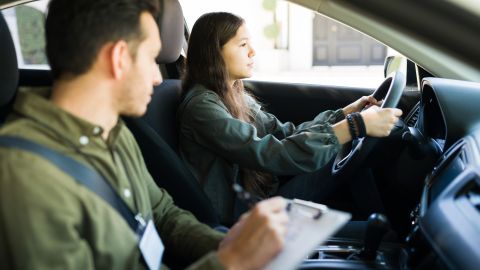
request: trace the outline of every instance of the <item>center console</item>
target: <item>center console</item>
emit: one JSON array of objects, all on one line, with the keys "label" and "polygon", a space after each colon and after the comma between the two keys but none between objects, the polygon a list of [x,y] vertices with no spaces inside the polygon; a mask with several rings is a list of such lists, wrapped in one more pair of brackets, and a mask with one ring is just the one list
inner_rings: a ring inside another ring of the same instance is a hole
[{"label": "center console", "polygon": [[367,221],[365,233],[363,239],[347,238],[332,238],[323,245],[316,248],[303,262],[301,269],[388,269],[397,268],[400,262],[400,255],[403,247],[401,244],[389,242],[381,242],[385,235],[390,229],[388,222],[385,216],[378,214],[372,214]]}]

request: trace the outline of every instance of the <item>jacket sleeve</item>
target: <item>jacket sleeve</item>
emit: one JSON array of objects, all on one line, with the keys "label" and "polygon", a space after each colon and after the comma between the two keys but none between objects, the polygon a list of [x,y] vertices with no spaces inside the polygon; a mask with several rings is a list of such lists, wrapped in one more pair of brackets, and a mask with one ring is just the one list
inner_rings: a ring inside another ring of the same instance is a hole
[{"label": "jacket sleeve", "polygon": [[187,270],[217,270],[224,269],[223,265],[221,264],[219,260],[216,252],[210,252],[210,253],[203,257],[199,260],[188,267]]},{"label": "jacket sleeve", "polygon": [[256,122],[261,123],[265,129],[266,133],[271,134],[278,138],[283,138],[306,131],[308,132],[309,129],[316,125],[334,124],[344,118],[343,111],[340,109],[335,111],[331,111],[331,110],[323,112],[317,115],[313,121],[307,121],[302,123],[297,126],[290,122],[282,122],[273,115],[260,109],[255,116]]},{"label": "jacket sleeve", "polygon": [[[11,151],[12,154],[6,155],[0,151],[0,192],[0,233],[3,239],[2,244],[2,259],[0,265],[0,269],[95,269],[93,254],[89,245],[81,236],[79,229],[79,222],[80,218],[75,210],[81,208],[76,199],[73,192],[69,192],[55,179],[56,175],[51,173],[51,165],[44,161],[34,158],[32,154],[26,154],[19,151]],[[64,178],[69,176],[63,175]]]},{"label": "jacket sleeve", "polygon": [[245,167],[264,170],[277,174],[296,174],[312,172],[321,168],[338,152],[340,146],[329,121],[335,121],[327,115],[337,115],[332,113],[327,113],[317,116],[316,120],[306,123],[297,128],[292,123],[281,123],[272,115],[259,111],[256,117],[260,117],[259,121],[265,123],[267,132],[264,136],[260,135],[256,126],[234,118],[214,94],[206,92],[192,98],[181,116],[181,131],[186,136],[214,152],[218,155],[231,162],[241,164]]},{"label": "jacket sleeve", "polygon": [[319,113],[313,120],[304,122],[296,126],[291,122],[282,122],[278,119],[272,114],[262,110],[261,106],[251,97],[247,96],[247,102],[252,110],[255,118],[256,127],[264,129],[264,133],[272,134],[274,136],[281,139],[304,131],[308,131],[308,129],[315,125],[322,124],[334,124],[341,120],[345,118],[342,108],[335,111],[329,110]]}]

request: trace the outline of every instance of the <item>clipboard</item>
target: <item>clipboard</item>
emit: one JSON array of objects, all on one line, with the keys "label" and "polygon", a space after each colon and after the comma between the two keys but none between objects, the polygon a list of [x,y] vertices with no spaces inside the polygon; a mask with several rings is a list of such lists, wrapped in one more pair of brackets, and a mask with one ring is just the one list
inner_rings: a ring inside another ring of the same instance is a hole
[{"label": "clipboard", "polygon": [[293,199],[288,208],[289,222],[285,239],[285,245],[283,249],[263,270],[294,269],[303,261],[313,249],[325,241],[346,224],[352,216],[348,213],[331,209],[324,205],[297,199]]}]

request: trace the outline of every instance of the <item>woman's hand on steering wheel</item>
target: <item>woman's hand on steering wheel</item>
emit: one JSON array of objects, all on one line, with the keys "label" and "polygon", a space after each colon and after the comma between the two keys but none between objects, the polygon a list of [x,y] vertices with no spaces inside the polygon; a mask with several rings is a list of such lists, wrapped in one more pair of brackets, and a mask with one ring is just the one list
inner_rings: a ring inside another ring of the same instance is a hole
[{"label": "woman's hand on steering wheel", "polygon": [[399,120],[399,118],[402,114],[402,110],[395,108],[381,108],[375,105],[361,112],[362,117],[364,121],[367,135],[373,137],[387,137],[390,133],[394,126]]},{"label": "woman's hand on steering wheel", "polygon": [[363,96],[357,100],[342,109],[345,116],[351,113],[358,112],[363,111],[361,110],[366,109],[374,105],[381,106],[382,102],[382,100],[378,101],[372,95],[368,96]]},{"label": "woman's hand on steering wheel", "polygon": [[[368,109],[362,111],[361,114],[364,120],[367,134],[365,138],[354,140],[354,143],[343,145],[341,150],[339,151],[332,167],[332,174],[336,176],[345,177],[352,177],[363,164],[370,152],[379,141],[377,137],[388,137],[403,112],[396,108],[399,102],[406,84],[406,76],[401,72],[393,72],[379,86],[372,95],[375,99],[375,101],[382,100],[381,107],[375,105]],[[370,100],[368,97],[364,98],[363,97],[345,108],[349,109],[354,108],[360,110],[364,109],[359,105],[368,105],[363,102]]]}]

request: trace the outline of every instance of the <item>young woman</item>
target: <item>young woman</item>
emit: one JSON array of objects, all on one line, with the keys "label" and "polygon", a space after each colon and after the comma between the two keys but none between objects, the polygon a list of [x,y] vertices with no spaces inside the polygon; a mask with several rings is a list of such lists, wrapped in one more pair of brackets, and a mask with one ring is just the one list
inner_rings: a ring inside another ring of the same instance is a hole
[{"label": "young woman", "polygon": [[236,181],[242,185],[250,192],[265,198],[274,195],[299,198],[320,202],[334,190],[336,184],[322,177],[320,169],[336,155],[342,144],[349,142],[353,136],[363,136],[367,135],[377,137],[387,136],[402,112],[397,109],[382,109],[374,105],[346,121],[344,116],[360,111],[368,104],[379,104],[372,96],[362,98],[342,109],[320,113],[314,120],[296,126],[290,122],[282,123],[273,115],[262,110],[260,105],[253,96],[244,90],[242,79],[252,77],[254,50],[251,45],[248,31],[242,18],[229,13],[220,12],[205,14],[197,20],[192,30],[187,54],[185,76],[183,82],[184,98],[179,108],[178,115],[180,127],[180,154],[209,197],[224,223],[232,223],[241,211],[236,201],[231,184]]}]

